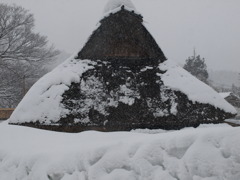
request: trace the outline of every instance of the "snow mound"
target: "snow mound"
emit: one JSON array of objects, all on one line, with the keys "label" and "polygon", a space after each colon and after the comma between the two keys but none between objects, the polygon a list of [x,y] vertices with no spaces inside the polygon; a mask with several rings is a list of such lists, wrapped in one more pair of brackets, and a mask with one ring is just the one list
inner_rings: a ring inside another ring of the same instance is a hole
[{"label": "snow mound", "polygon": [[235,180],[240,179],[240,128],[234,128],[227,125],[214,125],[197,128],[187,128],[179,131],[163,132],[156,134],[151,134],[127,132],[102,133],[92,131],[75,134],[59,133],[29,128],[16,126],[7,125],[7,123],[0,123],[0,180],[50,180],[108,180],[119,179],[135,180],[139,179],[146,180],[157,180],[161,179],[174,180],[178,179],[181,180]]},{"label": "snow mound", "polygon": [[165,71],[167,72],[163,74],[159,74],[160,77],[164,84],[165,85],[171,89],[180,91],[187,95],[189,99],[193,101],[193,102],[208,103],[212,105],[217,108],[219,108],[233,114],[237,113],[235,108],[231,105],[214,90],[210,87],[193,76],[188,72],[181,67],[175,64],[173,61],[168,60],[162,63],[161,63],[159,67],[161,71]]},{"label": "snow mound", "polygon": [[137,10],[135,8],[135,7],[131,1],[132,0],[109,0],[104,9],[104,14],[106,14],[115,13],[115,12],[120,10],[123,5],[124,5],[125,9],[129,10],[130,11],[134,10],[133,11]]},{"label": "snow mound", "polygon": [[51,123],[50,120],[54,123],[69,112],[61,105],[62,96],[65,91],[68,90],[72,82],[79,82],[82,74],[83,73],[92,68],[90,60],[76,60],[73,56],[67,60],[52,71],[41,78],[40,80],[36,82],[28,92],[23,99],[19,104],[13,113],[10,118],[10,123],[29,122],[33,122],[38,121],[42,123],[44,122]]}]

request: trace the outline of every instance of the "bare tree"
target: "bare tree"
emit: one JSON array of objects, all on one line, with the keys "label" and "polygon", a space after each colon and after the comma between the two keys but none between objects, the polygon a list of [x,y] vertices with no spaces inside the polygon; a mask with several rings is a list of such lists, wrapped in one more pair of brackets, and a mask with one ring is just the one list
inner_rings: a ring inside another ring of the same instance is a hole
[{"label": "bare tree", "polygon": [[0,53],[1,63],[5,62],[16,61],[46,61],[50,59],[56,55],[58,51],[55,51],[53,47],[47,47],[47,38],[44,36],[39,35],[41,34],[33,32],[34,24],[34,19],[33,15],[23,8],[19,6],[14,5],[10,6],[5,4],[0,4]]},{"label": "bare tree", "polygon": [[[21,83],[25,83],[25,78],[28,77],[36,76],[40,70],[42,66],[52,60],[59,53],[53,46],[49,46],[48,43],[47,37],[43,36],[38,33],[34,32],[34,16],[22,7],[14,5],[8,5],[0,3],[0,72],[0,106],[4,106],[7,104],[8,107],[10,103],[14,104],[14,99],[19,102],[19,94],[25,94],[19,92],[22,91]],[[16,92],[18,88],[18,93]]]}]

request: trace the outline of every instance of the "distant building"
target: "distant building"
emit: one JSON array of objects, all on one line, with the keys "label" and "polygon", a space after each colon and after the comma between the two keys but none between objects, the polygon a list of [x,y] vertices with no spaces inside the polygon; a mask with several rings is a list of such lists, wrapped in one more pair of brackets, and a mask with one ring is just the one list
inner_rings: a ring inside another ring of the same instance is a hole
[{"label": "distant building", "polygon": [[14,110],[13,108],[0,108],[0,120],[5,120],[9,118]]},{"label": "distant building", "polygon": [[231,92],[223,92],[219,93],[221,97],[222,97],[232,105],[235,107],[240,108],[240,97],[237,95]]}]

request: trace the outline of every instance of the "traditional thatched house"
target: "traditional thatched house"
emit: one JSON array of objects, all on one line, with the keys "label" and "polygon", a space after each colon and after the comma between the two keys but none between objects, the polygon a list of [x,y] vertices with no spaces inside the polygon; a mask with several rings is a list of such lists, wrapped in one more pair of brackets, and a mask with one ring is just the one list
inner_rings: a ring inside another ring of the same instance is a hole
[{"label": "traditional thatched house", "polygon": [[14,112],[10,119],[10,124],[22,125],[52,130],[71,132],[77,132],[91,129],[104,131],[127,130],[138,128],[150,128],[177,129],[189,126],[197,126],[201,123],[220,123],[226,118],[233,116],[236,112],[234,108],[230,105],[212,89],[192,76],[187,72],[172,62],[166,59],[162,51],[153,38],[142,23],[142,16],[136,13],[135,9],[130,0],[111,0],[106,7],[105,16],[100,22],[100,26],[95,30],[83,48],[76,56],[71,58],[51,72],[42,78],[33,86]]}]

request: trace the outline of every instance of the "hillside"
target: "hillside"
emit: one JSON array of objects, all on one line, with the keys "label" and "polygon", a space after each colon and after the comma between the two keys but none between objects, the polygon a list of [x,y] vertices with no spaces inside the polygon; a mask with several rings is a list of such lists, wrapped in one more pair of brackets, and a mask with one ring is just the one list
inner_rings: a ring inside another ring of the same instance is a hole
[{"label": "hillside", "polygon": [[239,87],[240,85],[240,77],[238,72],[231,71],[219,70],[209,70],[209,78],[213,85],[220,87],[227,88],[231,88],[233,84]]}]

